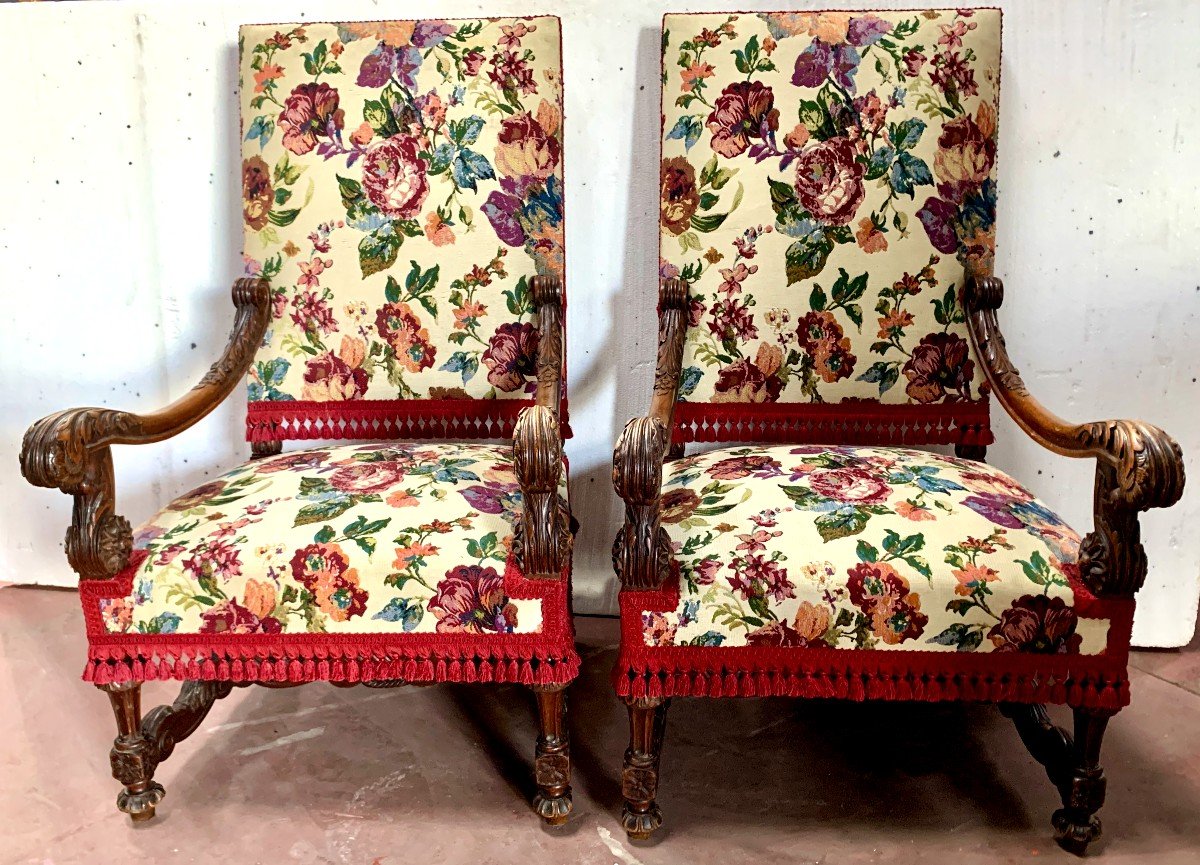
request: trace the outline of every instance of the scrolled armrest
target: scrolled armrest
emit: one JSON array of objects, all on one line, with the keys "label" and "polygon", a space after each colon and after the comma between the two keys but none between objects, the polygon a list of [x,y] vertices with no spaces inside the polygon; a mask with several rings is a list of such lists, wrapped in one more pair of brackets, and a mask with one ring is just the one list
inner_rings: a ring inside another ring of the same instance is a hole
[{"label": "scrolled armrest", "polygon": [[615,490],[625,504],[625,519],[614,543],[613,554],[614,567],[625,589],[650,590],[659,588],[668,575],[671,549],[665,530],[661,526],[661,489],[663,465],[667,454],[669,436],[665,424],[655,416],[631,419],[625,427],[614,451],[613,482]]},{"label": "scrolled armrest", "polygon": [[536,404],[550,409],[557,418],[560,409],[563,356],[563,291],[559,278],[551,275],[539,275],[532,278],[530,286],[535,306],[538,311],[539,338],[537,357],[537,388],[535,400]]},{"label": "scrolled armrest", "polygon": [[116,444],[145,444],[172,437],[196,423],[221,403],[245,374],[262,339],[270,316],[270,290],[264,279],[238,279],[231,294],[237,311],[231,337],[221,357],[189,393],[160,411],[143,414],[100,408],[68,409],[38,420],[24,434],[20,456],[21,472],[32,485],[55,488],[75,497],[73,520],[66,539],[68,557],[73,568],[85,579],[104,579],[119,571],[127,562],[132,543],[129,522],[115,513],[115,495],[110,446]]},{"label": "scrolled armrest", "polygon": [[562,438],[556,413],[549,406],[535,405],[523,410],[519,416],[514,431],[514,465],[522,495],[522,515],[517,527],[514,543],[526,577],[552,579],[559,577],[570,550],[571,540],[568,511],[558,492],[563,466]]},{"label": "scrolled armrest", "polygon": [[1151,508],[1168,507],[1180,499],[1185,481],[1182,453],[1176,441],[1160,428],[1138,420],[1110,420],[1073,424],[1054,414],[1032,396],[1009,356],[996,314],[1003,301],[1003,284],[999,278],[968,273],[964,293],[969,335],[989,385],[1007,414],[1040,445],[1068,457],[1097,459],[1094,505],[1095,530],[1084,539],[1080,553],[1081,575],[1087,585],[1100,596],[1132,596],[1145,580],[1146,562],[1136,515]]}]

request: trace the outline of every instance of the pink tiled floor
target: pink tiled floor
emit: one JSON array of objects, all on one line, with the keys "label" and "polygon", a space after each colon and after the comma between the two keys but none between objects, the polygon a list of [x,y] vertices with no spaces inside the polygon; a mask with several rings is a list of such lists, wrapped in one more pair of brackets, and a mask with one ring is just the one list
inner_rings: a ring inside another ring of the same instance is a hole
[{"label": "pink tiled floor", "polygon": [[[607,678],[617,631],[613,620],[579,620],[585,672],[571,693],[576,812],[566,827],[547,831],[525,807],[534,724],[530,698],[523,688],[452,686],[384,691],[313,686],[286,690],[244,689],[218,704],[204,725],[157,773],[168,792],[155,821],[135,828],[113,806],[117,785],[109,776],[107,752],[113,733],[107,699],[78,679],[83,643],[80,612],[71,591],[0,589],[0,827],[0,862],[98,865],[121,862],[404,863],[619,863],[898,863],[1074,861],[1051,843],[1048,821],[1057,797],[1006,721],[988,706],[819,703],[780,700],[676,701],[669,716],[661,795],[667,823],[650,845],[630,845],[618,827],[618,767],[626,736],[624,710],[612,697]],[[1107,836],[1093,850],[1106,862],[1200,863],[1200,647],[1177,653],[1138,653],[1133,705],[1112,722],[1104,747],[1110,794],[1103,815]],[[170,699],[169,686],[145,686],[147,706]]]}]

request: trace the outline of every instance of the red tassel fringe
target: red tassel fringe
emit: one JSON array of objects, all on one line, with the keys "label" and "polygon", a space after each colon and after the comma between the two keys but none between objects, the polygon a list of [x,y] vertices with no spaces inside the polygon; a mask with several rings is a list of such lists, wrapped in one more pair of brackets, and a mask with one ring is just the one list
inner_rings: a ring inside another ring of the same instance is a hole
[{"label": "red tassel fringe", "polygon": [[903,445],[908,446],[939,444],[989,445],[995,440],[990,429],[989,402],[985,399],[979,401],[920,405],[888,405],[870,401],[849,400],[836,403],[702,403],[678,402],[675,407],[673,438],[674,443],[731,441],[746,442],[783,442],[801,444]]},{"label": "red tassel fringe", "polygon": [[[247,409],[247,440],[253,442],[293,440],[387,440],[402,439],[495,439],[510,438],[521,410],[533,404],[530,400],[360,400],[339,402],[263,401],[249,403]],[[572,437],[565,400],[560,409],[562,435],[566,439]]]},{"label": "red tassel fringe", "polygon": [[[619,697],[789,697],[867,700],[1025,702],[1054,703],[1099,708],[1120,709],[1130,702],[1128,677],[1103,672],[1074,674],[1028,673],[1015,674],[983,671],[936,671],[916,668],[926,666],[923,662],[909,670],[870,670],[870,659],[847,663],[844,668],[750,670],[721,668],[708,670],[673,667],[665,657],[658,664],[642,660],[636,663],[619,663],[614,670],[614,684]],[[719,653],[728,651],[716,648],[706,650]]]},{"label": "red tassel fringe", "polygon": [[434,656],[432,649],[406,654],[399,648],[362,657],[362,649],[333,646],[304,649],[278,645],[264,658],[262,648],[216,644],[169,648],[129,645],[108,647],[92,645],[82,678],[97,685],[126,682],[175,679],[302,683],[326,680],[352,682],[397,679],[413,682],[487,682],[547,685],[568,683],[578,676],[579,658],[572,648],[558,653],[525,651],[518,658],[501,646],[488,654],[485,646],[458,657]]}]

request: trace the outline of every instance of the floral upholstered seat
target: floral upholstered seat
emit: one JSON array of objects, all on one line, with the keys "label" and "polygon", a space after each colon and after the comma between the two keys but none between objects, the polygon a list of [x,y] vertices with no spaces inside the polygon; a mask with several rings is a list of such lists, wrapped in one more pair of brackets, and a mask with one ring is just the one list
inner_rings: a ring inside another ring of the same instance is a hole
[{"label": "floral upholstered seat", "polygon": [[[625,760],[623,825],[632,838],[646,838],[662,821],[655,799],[665,712],[671,697],[782,696],[864,699],[983,700],[1001,702],[1063,796],[1054,827],[1063,846],[1080,851],[1096,836],[1104,783],[1097,759],[1105,722],[1129,700],[1127,662],[1135,593],[1146,576],[1136,514],[1177,501],[1184,483],[1178,445],[1161,430],[1136,420],[1070,424],[1038,404],[1008,358],[996,315],[1004,293],[995,269],[1001,67],[1000,9],[708,12],[663,17],[657,367],[649,414],[629,421],[614,452],[614,482],[626,516],[614,546],[623,633],[613,683],[629,707],[631,738]],[[1081,538],[1016,480],[983,462],[992,439],[992,397],[1035,441],[1063,455],[1097,459],[1093,530]],[[1066,703],[1074,710],[1078,743],[1050,722],[1044,703]],[[700,442],[748,444],[687,456],[687,446]],[[954,458],[914,449],[952,444]]]},{"label": "floral upholstered seat", "polygon": [[[564,363],[565,249],[561,35],[557,17],[253,24],[239,31],[243,271],[232,292],[238,316],[226,351],[192,391],[160,411],[144,414],[102,409],[69,409],[36,422],[23,442],[22,471],[31,482],[69,492],[76,501],[66,547],[79,584],[89,644],[84,677],[109,693],[119,725],[111,765],[123,787],[117,805],[137,820],[151,818],[163,793],[154,768],[235,684],[367,683],[504,682],[531,686],[539,706],[535,810],[551,824],[564,821],[571,807],[563,690],[579,671],[569,613],[571,528],[562,440],[569,434]],[[208,414],[243,382],[247,399],[246,428],[252,459],[170,503],[136,533],[117,512],[110,446],[154,443],[181,433]],[[141,717],[140,684],[153,678],[185,681],[178,700]],[[284,453],[284,442],[361,441]]]},{"label": "floral upholstered seat", "polygon": [[[405,656],[403,635],[453,634],[479,636],[541,633],[549,622],[557,633],[564,633],[562,591],[551,592],[552,609],[543,611],[543,595],[533,582],[505,572],[522,498],[508,447],[480,444],[348,445],[296,452],[248,463],[172,502],[135,535],[134,566],[114,580],[119,597],[102,598],[109,586],[88,585],[99,598],[99,617],[109,634],[392,634],[397,653]],[[222,653],[219,640],[204,653]],[[567,500],[564,474],[558,493]]]},{"label": "floral upholstered seat", "polygon": [[665,597],[676,600],[670,611],[649,609],[641,612],[645,646],[750,646],[962,652],[1022,652],[1044,654],[1100,654],[1107,649],[1109,621],[1090,612],[1096,601],[1078,583],[1078,535],[1011,477],[985,464],[905,448],[784,446],[721,449],[670,463],[664,476],[661,518],[675,552],[679,584],[666,587]]}]

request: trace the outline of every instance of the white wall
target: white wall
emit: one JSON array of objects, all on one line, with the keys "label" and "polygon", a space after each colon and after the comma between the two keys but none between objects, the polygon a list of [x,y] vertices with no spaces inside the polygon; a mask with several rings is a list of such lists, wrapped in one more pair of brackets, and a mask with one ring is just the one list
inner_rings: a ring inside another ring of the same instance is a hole
[{"label": "white wall", "polygon": [[[618,0],[447,2],[139,2],[1,5],[0,31],[6,38],[4,135],[0,142],[0,285],[9,310],[0,325],[0,579],[66,585],[74,581],[60,550],[70,499],[26,486],[17,473],[16,448],[27,423],[49,411],[82,403],[142,409],[158,407],[194,383],[222,346],[231,316],[227,291],[239,258],[235,28],[242,22],[557,12],[564,17],[567,117],[572,417],[578,436],[569,446],[575,511],[584,527],[576,555],[576,608],[588,612],[613,610],[616,587],[608,557],[620,510],[609,482],[611,444],[627,417],[645,412],[654,357],[657,188],[657,86],[660,16],[663,10],[861,7],[867,3]],[[1192,2],[1014,2],[1005,7],[999,270],[1010,289],[1002,320],[1027,381],[1048,406],[1071,418],[1146,417],[1171,430],[1183,444],[1195,482],[1180,506],[1143,519],[1151,563],[1149,586],[1140,596],[1136,638],[1142,645],[1181,645],[1192,635],[1200,582],[1200,550],[1194,529],[1200,519],[1200,440],[1195,336],[1200,328],[1199,212],[1194,201],[1200,185],[1200,69],[1194,53],[1200,5]],[[172,442],[117,453],[119,505],[136,522],[174,495],[244,458],[240,400],[232,400],[202,425]],[[1042,452],[1001,416],[991,460],[1025,481],[1081,529],[1089,526],[1092,465]]]}]

